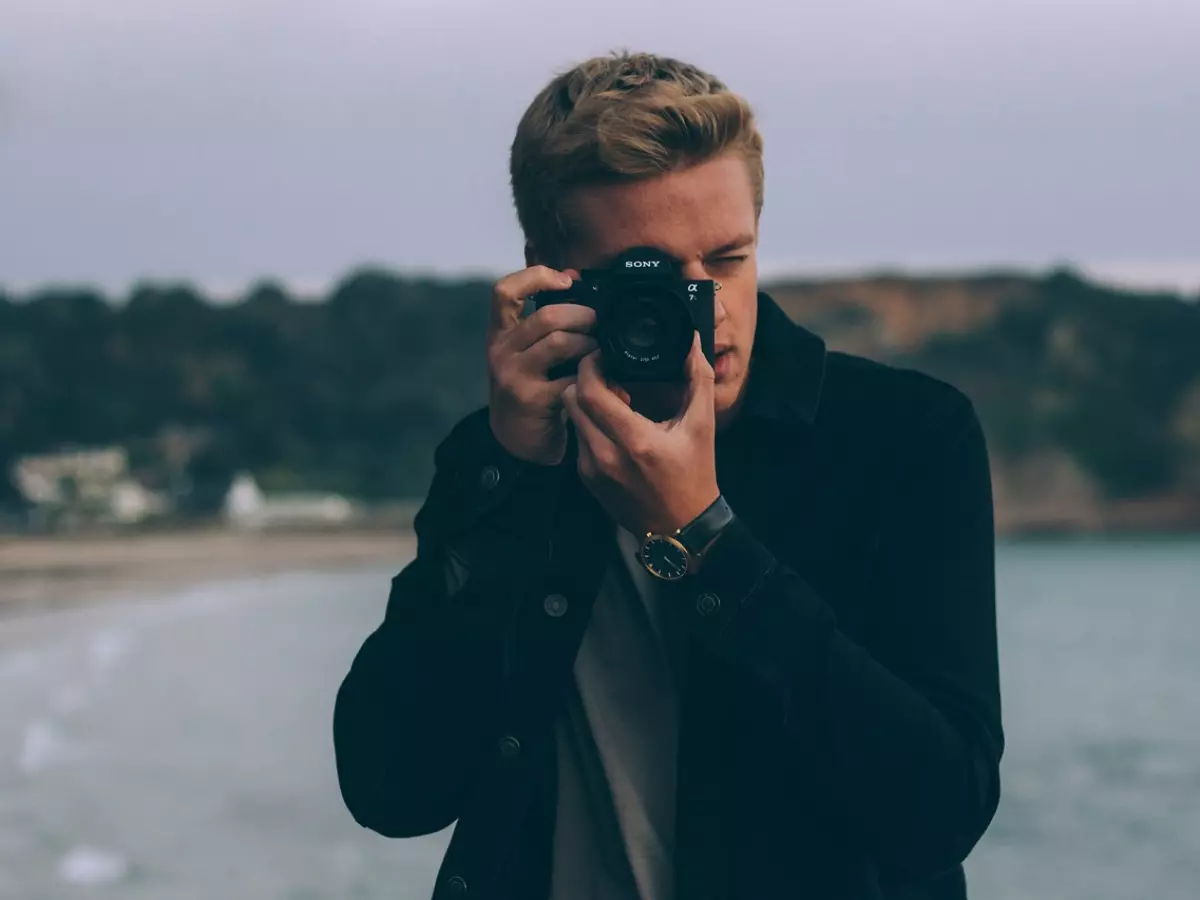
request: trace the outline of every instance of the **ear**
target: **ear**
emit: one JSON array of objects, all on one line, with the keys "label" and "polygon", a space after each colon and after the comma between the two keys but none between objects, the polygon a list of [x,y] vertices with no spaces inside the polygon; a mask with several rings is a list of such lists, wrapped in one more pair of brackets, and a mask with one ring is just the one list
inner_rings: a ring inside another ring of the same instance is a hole
[{"label": "ear", "polygon": [[526,241],[524,248],[525,264],[527,268],[543,264],[535,247],[530,241]]}]

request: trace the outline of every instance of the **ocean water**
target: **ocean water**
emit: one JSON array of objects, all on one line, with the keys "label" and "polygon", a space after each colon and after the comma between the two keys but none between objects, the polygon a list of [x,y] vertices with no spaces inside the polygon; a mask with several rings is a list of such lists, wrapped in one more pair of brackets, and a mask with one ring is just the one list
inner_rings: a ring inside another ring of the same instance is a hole
[{"label": "ocean water", "polygon": [[[355,650],[382,615],[389,579],[405,560],[389,568],[348,574],[305,573],[208,585],[171,595],[0,620],[0,899],[96,898],[131,900],[308,900],[339,898],[426,900],[450,831],[415,840],[391,841],[359,828],[340,804],[333,765],[331,719],[334,694]],[[1195,900],[1200,889],[1200,540],[1008,543],[999,549],[1000,632],[1008,750],[1003,764],[1004,796],[996,821],[967,864],[974,900]]]}]

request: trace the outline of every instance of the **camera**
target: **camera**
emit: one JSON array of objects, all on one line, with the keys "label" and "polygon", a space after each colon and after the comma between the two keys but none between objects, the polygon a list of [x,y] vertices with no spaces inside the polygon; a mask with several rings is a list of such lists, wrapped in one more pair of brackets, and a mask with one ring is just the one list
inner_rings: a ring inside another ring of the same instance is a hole
[{"label": "camera", "polygon": [[[597,314],[594,336],[601,350],[602,366],[607,377],[619,383],[685,381],[685,362],[697,331],[705,357],[714,364],[714,281],[683,279],[677,261],[656,248],[639,247],[628,250],[616,256],[606,268],[584,270],[568,289],[540,292],[532,298],[535,310],[554,303],[576,303],[594,308]],[[575,373],[577,360],[554,367],[548,375],[552,379]]]}]

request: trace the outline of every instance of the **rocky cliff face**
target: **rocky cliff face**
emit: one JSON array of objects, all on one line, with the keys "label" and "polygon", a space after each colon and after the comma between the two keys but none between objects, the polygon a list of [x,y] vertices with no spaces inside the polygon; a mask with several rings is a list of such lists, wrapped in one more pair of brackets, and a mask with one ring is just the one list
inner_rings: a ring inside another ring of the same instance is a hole
[{"label": "rocky cliff face", "polygon": [[960,386],[974,399],[990,439],[998,531],[1005,534],[1064,531],[1200,530],[1200,303],[1182,298],[1123,294],[1087,284],[1067,271],[1041,279],[1003,273],[961,278],[880,277],[776,283],[765,287],[795,321],[821,334],[832,348],[925,371]]},{"label": "rocky cliff face", "polygon": [[1002,309],[1013,304],[1030,303],[1033,299],[1029,278],[998,276],[966,280],[884,277],[813,282],[795,282],[769,286],[768,291],[795,320],[825,336],[840,349],[875,358],[888,358],[900,352],[919,349],[932,335],[966,333],[984,328]]}]

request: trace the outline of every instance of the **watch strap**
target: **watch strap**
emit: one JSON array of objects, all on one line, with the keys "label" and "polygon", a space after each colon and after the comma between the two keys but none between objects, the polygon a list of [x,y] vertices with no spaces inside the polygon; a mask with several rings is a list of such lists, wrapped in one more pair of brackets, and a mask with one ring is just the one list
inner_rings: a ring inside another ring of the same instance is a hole
[{"label": "watch strap", "polygon": [[684,545],[690,556],[697,557],[702,554],[723,530],[734,519],[734,513],[722,493],[715,501],[695,518],[676,532],[675,537]]}]

